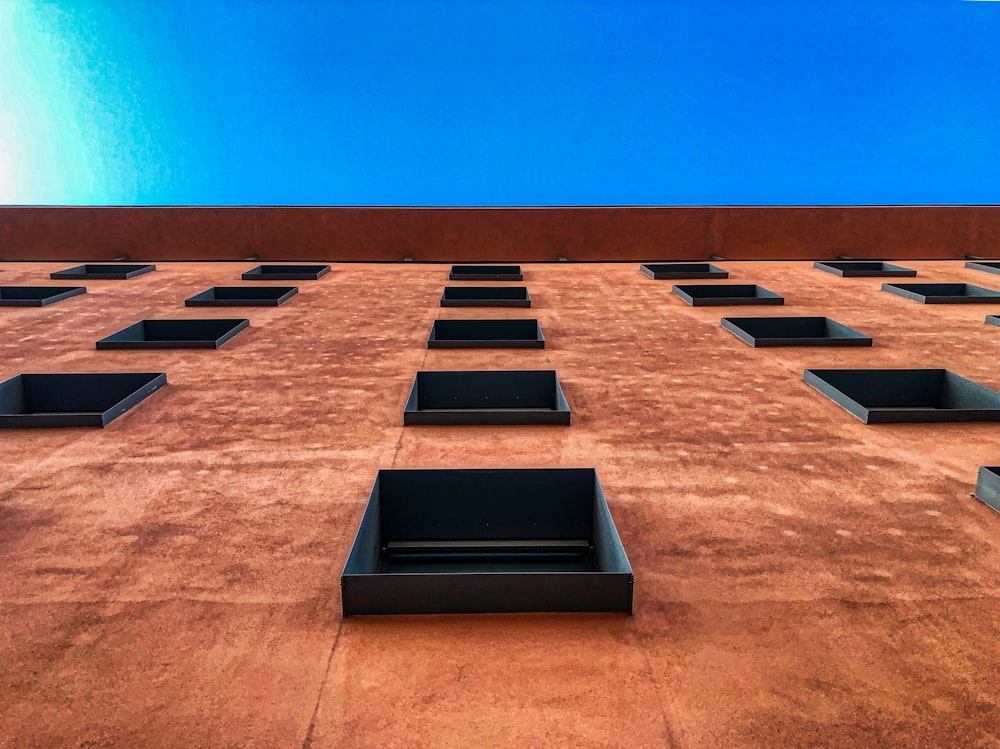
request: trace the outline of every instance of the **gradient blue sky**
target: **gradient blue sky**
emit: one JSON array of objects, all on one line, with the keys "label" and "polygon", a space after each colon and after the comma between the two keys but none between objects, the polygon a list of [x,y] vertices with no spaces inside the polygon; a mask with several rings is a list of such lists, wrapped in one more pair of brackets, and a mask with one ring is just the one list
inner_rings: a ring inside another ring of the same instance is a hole
[{"label": "gradient blue sky", "polygon": [[586,0],[199,0],[0,0],[0,204],[598,205],[1000,203],[1000,3],[951,0],[661,0],[657,2]]}]

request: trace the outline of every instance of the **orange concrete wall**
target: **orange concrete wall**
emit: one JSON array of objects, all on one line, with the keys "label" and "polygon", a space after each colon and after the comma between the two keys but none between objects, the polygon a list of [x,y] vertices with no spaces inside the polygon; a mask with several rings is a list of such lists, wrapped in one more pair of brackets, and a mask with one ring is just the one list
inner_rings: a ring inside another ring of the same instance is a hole
[{"label": "orange concrete wall", "polygon": [[[170,384],[103,429],[0,429],[0,749],[186,749],[512,749],[1000,749],[1000,514],[972,497],[980,465],[1000,465],[1000,423],[865,424],[802,380],[805,369],[943,367],[1000,391],[1000,329],[983,321],[998,305],[920,304],[880,290],[882,278],[839,278],[802,262],[722,262],[733,284],[760,284],[785,298],[778,307],[692,307],[633,264],[538,263],[524,268],[531,309],[439,307],[449,268],[443,265],[338,263],[319,281],[298,281],[299,293],[281,307],[187,308],[183,300],[212,286],[237,284],[248,263],[167,263],[130,281],[86,281],[87,294],[43,308],[0,307],[0,381],[24,372],[166,372]],[[595,467],[635,575],[635,616],[575,613],[341,617],[340,578],[378,469]],[[402,426],[402,414],[416,371],[555,369],[573,413],[573,426]],[[874,337],[871,348],[750,347],[719,325],[726,316],[828,316]],[[219,349],[96,350],[95,341],[141,319],[243,317],[252,325]],[[539,319],[546,349],[427,349],[427,336],[435,319]],[[1000,277],[954,261],[906,261],[922,282],[1000,286]],[[63,285],[48,279],[53,263],[2,263],[2,285]]]},{"label": "orange concrete wall", "polygon": [[0,260],[107,260],[122,257],[139,260],[240,260],[255,257],[266,260],[394,261],[409,257],[419,261],[552,261],[561,256],[573,261],[704,259],[715,256],[731,259],[827,259],[841,256],[864,258],[958,259],[965,256],[1000,257],[1000,206],[773,207],[385,208],[294,207],[7,207],[0,207]]}]

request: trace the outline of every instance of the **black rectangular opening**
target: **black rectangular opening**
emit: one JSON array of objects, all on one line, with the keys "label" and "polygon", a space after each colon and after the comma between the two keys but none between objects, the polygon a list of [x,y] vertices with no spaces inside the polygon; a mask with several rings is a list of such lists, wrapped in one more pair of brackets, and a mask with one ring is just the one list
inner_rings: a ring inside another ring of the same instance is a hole
[{"label": "black rectangular opening", "polygon": [[187,299],[185,306],[278,306],[287,301],[299,291],[295,286],[248,286],[226,287],[216,286]]},{"label": "black rectangular opening", "polygon": [[916,277],[917,271],[901,266],[879,261],[819,261],[814,263],[815,268],[843,277]]},{"label": "black rectangular opening", "polygon": [[1000,394],[945,369],[845,369],[841,370],[805,370],[804,380],[866,423],[978,421],[1000,421]]},{"label": "black rectangular opening", "polygon": [[417,373],[404,412],[404,425],[570,425],[571,412],[562,391],[556,372],[552,370],[520,371],[442,371]]},{"label": "black rectangular opening", "polygon": [[990,289],[969,284],[955,283],[892,284],[886,283],[881,286],[884,291],[925,304],[944,303],[958,304],[967,303],[990,303],[995,304],[1000,302],[1000,292]]},{"label": "black rectangular opening", "polygon": [[471,348],[488,347],[511,348],[544,348],[545,342],[537,319],[485,320],[435,320],[428,341],[428,348]]},{"label": "black rectangular opening", "polygon": [[97,342],[97,349],[215,348],[220,346],[249,326],[249,319],[181,319],[179,320],[143,320],[133,324]]},{"label": "black rectangular opening", "polygon": [[792,346],[872,346],[871,337],[827,317],[780,317],[730,318],[721,319],[722,326],[752,346],[757,347]]},{"label": "black rectangular opening", "polygon": [[531,298],[526,287],[520,286],[480,286],[460,287],[446,286],[440,300],[440,307],[514,307],[529,308],[531,304]]},{"label": "black rectangular opening", "polygon": [[342,577],[344,615],[365,614],[464,613],[519,611],[615,611],[632,613],[632,572],[593,469],[459,469],[455,470],[380,470]]},{"label": "black rectangular opening", "polygon": [[162,373],[109,373],[97,374],[82,373],[78,374],[21,374],[0,384],[0,428],[103,427],[165,385],[167,376]]},{"label": "black rectangular opening", "polygon": [[673,285],[672,292],[692,306],[753,305],[780,305],[784,303],[784,298],[758,285],[740,284],[685,284],[687,285]]},{"label": "black rectangular opening", "polygon": [[966,262],[964,267],[991,273],[1000,274],[1000,262],[994,261],[975,261],[973,262]]},{"label": "black rectangular opening", "polygon": [[461,280],[474,281],[478,280],[489,281],[519,281],[524,280],[520,265],[453,265],[449,275],[449,280]]},{"label": "black rectangular opening", "polygon": [[0,306],[40,307],[45,306],[79,295],[86,294],[86,288],[81,286],[71,287],[44,287],[22,286],[0,286]]},{"label": "black rectangular opening", "polygon": [[331,265],[306,264],[296,265],[276,265],[264,264],[245,272],[241,276],[243,280],[317,280],[331,271]]},{"label": "black rectangular opening", "polygon": [[646,275],[655,280],[680,279],[700,279],[711,278],[724,279],[729,277],[729,272],[709,263],[667,263],[665,264],[642,264],[639,269]]},{"label": "black rectangular opening", "polygon": [[86,264],[50,273],[50,278],[58,280],[63,279],[121,280],[129,279],[156,270],[156,266],[151,264]]}]

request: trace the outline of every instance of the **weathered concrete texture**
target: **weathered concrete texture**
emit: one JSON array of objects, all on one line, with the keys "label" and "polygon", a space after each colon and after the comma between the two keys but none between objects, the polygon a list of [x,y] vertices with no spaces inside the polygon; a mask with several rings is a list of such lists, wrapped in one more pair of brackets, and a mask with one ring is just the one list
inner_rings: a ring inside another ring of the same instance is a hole
[{"label": "weathered concrete texture", "polygon": [[[865,425],[800,380],[805,367],[944,367],[999,389],[1000,329],[983,324],[982,308],[922,306],[880,291],[880,279],[840,279],[804,262],[727,262],[731,283],[758,283],[786,297],[786,304],[754,315],[826,315],[876,337],[872,349],[751,349],[719,326],[727,308],[691,308],[631,264],[526,266],[532,309],[475,309],[480,317],[539,317],[548,345],[544,350],[426,350],[432,320],[470,316],[470,310],[438,307],[448,268],[440,265],[339,265],[280,308],[247,308],[252,327],[217,351],[95,351],[94,341],[141,318],[233,316],[233,309],[184,308],[184,299],[212,285],[236,284],[244,265],[159,263],[159,271],[128,281],[89,282],[87,295],[42,308],[0,311],[0,378],[23,372],[166,371],[171,384],[105,429],[0,432],[0,745],[15,747],[98,746],[328,747],[605,746],[652,747],[935,747],[1000,746],[1000,515],[971,496],[979,467],[1000,462],[1000,425]],[[579,615],[340,618],[339,577],[378,468],[595,466],[636,574],[635,617]],[[402,412],[415,370],[556,368],[574,414],[573,427],[402,427]],[[911,262],[923,281],[990,283],[986,275],[952,262]],[[51,263],[0,264],[2,284],[47,284]]]},{"label": "weathered concrete texture", "polygon": [[1000,257],[1000,206],[721,206],[481,208],[335,207],[51,207],[0,206],[0,260],[108,260],[123,256],[136,260],[243,260],[252,256],[265,260],[404,261],[464,261],[551,262],[563,257],[573,261],[676,260],[705,260],[714,256],[747,260],[833,259],[844,255],[855,259],[959,259],[969,255],[988,258]]}]

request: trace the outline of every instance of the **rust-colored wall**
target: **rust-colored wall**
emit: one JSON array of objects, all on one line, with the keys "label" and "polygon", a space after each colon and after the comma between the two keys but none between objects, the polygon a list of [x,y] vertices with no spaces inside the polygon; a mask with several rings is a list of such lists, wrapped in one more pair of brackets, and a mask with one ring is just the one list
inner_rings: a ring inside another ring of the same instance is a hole
[{"label": "rust-colored wall", "polygon": [[561,256],[574,261],[701,259],[717,256],[732,259],[820,259],[832,257],[938,259],[1000,256],[1000,206],[744,207],[369,208],[313,207],[10,207],[0,207],[0,260],[107,260],[123,256],[139,260],[241,260],[254,256],[267,260],[397,261],[409,256],[418,261],[552,261]]},{"label": "rust-colored wall", "polygon": [[[865,424],[802,380],[805,368],[945,368],[1000,391],[1000,329],[983,322],[996,305],[923,305],[880,290],[882,278],[839,278],[802,262],[723,262],[733,283],[757,283],[784,296],[784,307],[693,307],[632,264],[539,263],[525,267],[532,308],[440,308],[447,265],[341,263],[280,307],[186,308],[183,300],[212,286],[236,284],[249,263],[167,263],[130,281],[86,281],[87,293],[45,308],[0,307],[0,381],[24,372],[165,372],[170,384],[103,429],[3,429],[0,438],[0,748],[13,749],[218,747],[340,749],[428,748],[533,749],[826,749],[1000,749],[1000,514],[972,497],[980,465],[1000,465],[1000,423]],[[378,470],[463,468],[595,467],[635,575],[635,615],[567,613],[341,617],[341,575]],[[402,426],[403,412],[416,370],[557,370],[573,426]],[[874,338],[873,347],[750,347],[719,325],[723,316],[829,316]],[[97,350],[94,342],[139,320],[243,317],[252,325],[219,349]],[[427,349],[427,335],[435,319],[538,319],[546,349]],[[1000,286],[1000,277],[950,261],[906,261],[922,281]],[[51,263],[3,263],[3,285],[50,285]]]}]

